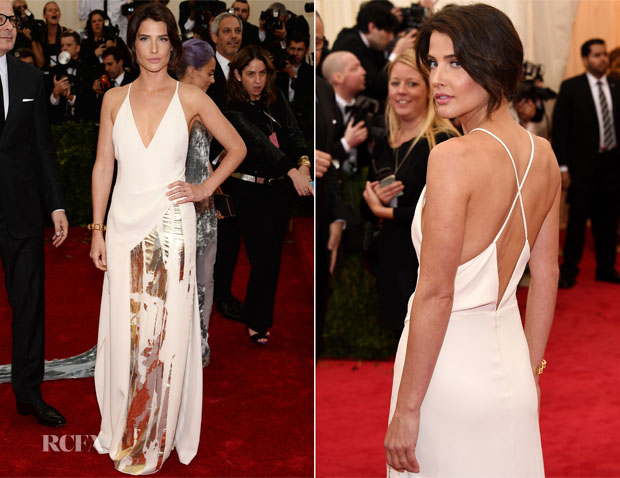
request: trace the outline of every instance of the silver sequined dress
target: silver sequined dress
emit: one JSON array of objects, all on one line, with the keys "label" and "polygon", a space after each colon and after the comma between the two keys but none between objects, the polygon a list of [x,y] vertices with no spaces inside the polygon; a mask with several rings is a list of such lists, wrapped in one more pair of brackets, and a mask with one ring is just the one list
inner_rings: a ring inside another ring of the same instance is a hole
[{"label": "silver sequined dress", "polygon": [[[210,198],[199,203],[195,203],[197,227],[196,239],[197,255],[197,285],[201,320],[202,350],[203,364],[208,364],[210,353],[208,343],[208,329],[213,297],[213,268],[215,260],[217,223],[216,211],[211,197]],[[211,134],[200,121],[196,120],[191,127],[186,165],[186,180],[193,184],[202,184],[210,175],[210,170],[208,166],[208,161],[210,148]]]}]

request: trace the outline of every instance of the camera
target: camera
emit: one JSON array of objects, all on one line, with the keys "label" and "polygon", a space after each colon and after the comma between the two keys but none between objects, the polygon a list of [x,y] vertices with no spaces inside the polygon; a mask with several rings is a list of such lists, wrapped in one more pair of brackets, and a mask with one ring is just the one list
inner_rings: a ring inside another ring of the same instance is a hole
[{"label": "camera", "polygon": [[352,106],[350,118],[356,125],[359,121],[363,121],[367,127],[372,124],[380,109],[380,102],[372,98],[360,95],[356,99],[354,105]]},{"label": "camera", "polygon": [[41,20],[35,19],[34,15],[28,8],[24,12],[25,16],[22,17],[20,9],[14,7],[14,13],[17,18],[17,28],[19,32],[25,29],[30,29],[32,38],[37,40],[41,38],[45,29],[45,21]]},{"label": "camera", "polygon": [[412,3],[410,7],[401,9],[403,20],[401,24],[401,30],[404,30],[408,32],[413,29],[419,30],[428,16],[428,9],[416,3]]},{"label": "camera", "polygon": [[101,88],[104,92],[105,92],[111,88],[111,84],[110,80],[108,76],[104,74],[105,75],[101,75],[99,79],[100,80]]},{"label": "camera", "polygon": [[104,24],[103,31],[103,37],[105,43],[109,40],[114,41],[119,37],[120,32],[120,28],[116,25],[112,25],[109,20],[106,19]]},{"label": "camera", "polygon": [[535,64],[525,60],[523,67],[523,77],[514,101],[516,103],[524,99],[531,100],[535,102],[538,100],[546,101],[557,97],[557,93],[549,88],[537,86],[536,84],[543,81],[544,68],[542,64]]},{"label": "camera", "polygon": [[268,39],[272,35],[275,30],[279,30],[283,28],[283,23],[280,19],[280,11],[277,9],[269,9],[265,11],[261,11],[260,19],[264,21],[264,28],[267,34]]}]

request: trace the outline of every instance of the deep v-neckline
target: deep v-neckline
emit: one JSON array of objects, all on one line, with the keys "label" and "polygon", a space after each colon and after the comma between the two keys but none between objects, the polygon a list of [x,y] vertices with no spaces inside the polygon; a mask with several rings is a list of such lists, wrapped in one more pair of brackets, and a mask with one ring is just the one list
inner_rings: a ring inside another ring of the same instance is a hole
[{"label": "deep v-neckline", "polygon": [[171,106],[178,91],[178,82],[177,80],[175,91],[166,108],[157,126],[155,131],[148,144],[149,145],[145,145],[144,141],[141,135],[135,119],[131,102],[130,94],[131,90],[131,83],[128,92],[127,97],[130,113],[134,127],[138,135],[141,144],[145,150],[148,150],[151,145],[155,139],[166,116]]}]

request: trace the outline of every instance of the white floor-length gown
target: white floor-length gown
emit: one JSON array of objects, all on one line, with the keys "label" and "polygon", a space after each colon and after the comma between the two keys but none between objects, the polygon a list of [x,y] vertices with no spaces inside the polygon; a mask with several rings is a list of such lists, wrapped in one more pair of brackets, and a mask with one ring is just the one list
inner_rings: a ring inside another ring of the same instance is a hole
[{"label": "white floor-length gown", "polygon": [[96,392],[102,420],[95,446],[100,453],[109,453],[119,471],[134,474],[148,474],[159,470],[174,447],[182,463],[188,464],[196,454],[200,435],[202,396],[202,370],[200,325],[196,288],[196,217],[193,203],[174,205],[166,196],[167,186],[177,180],[184,180],[188,140],[186,119],[179,99],[178,82],[175,92],[150,143],[145,146],[137,129],[130,102],[130,88],[114,122],[113,137],[118,173],[108,218],[106,239],[107,265],[103,288],[95,373]]},{"label": "white floor-length gown", "polygon": [[[420,422],[416,453],[420,468],[420,474],[400,473],[388,467],[388,477],[529,478],[545,477],[538,418],[538,397],[516,297],[516,289],[530,256],[526,219],[521,191],[533,160],[534,144],[531,136],[531,154],[526,171],[520,181],[513,157],[503,142],[487,130],[477,129],[491,135],[502,144],[513,164],[516,179],[517,193],[504,223],[492,243],[478,255],[458,267],[455,280],[453,307],[442,346],[431,380],[420,410]],[[498,243],[510,221],[513,226],[522,221],[524,244],[503,296],[499,298]],[[390,421],[395,409],[408,339],[413,294],[408,307],[409,311],[396,355],[390,414]],[[421,217],[425,202],[425,189],[417,205],[412,226],[412,239],[419,258],[422,238]]]}]

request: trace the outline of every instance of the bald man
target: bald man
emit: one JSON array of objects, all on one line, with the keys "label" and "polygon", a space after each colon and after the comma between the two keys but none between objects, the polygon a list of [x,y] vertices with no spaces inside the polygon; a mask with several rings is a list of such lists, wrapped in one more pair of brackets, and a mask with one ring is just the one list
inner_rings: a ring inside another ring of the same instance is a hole
[{"label": "bald man", "polygon": [[345,160],[345,170],[351,167],[354,172],[357,165],[357,153],[355,149],[368,138],[368,130],[363,121],[353,124],[349,108],[355,104],[355,98],[365,87],[366,73],[359,60],[355,55],[347,51],[335,51],[325,57],[322,67],[323,76],[334,89],[336,103],[341,114],[341,118],[337,118],[338,123],[336,129],[343,132],[340,142],[348,156]]}]

